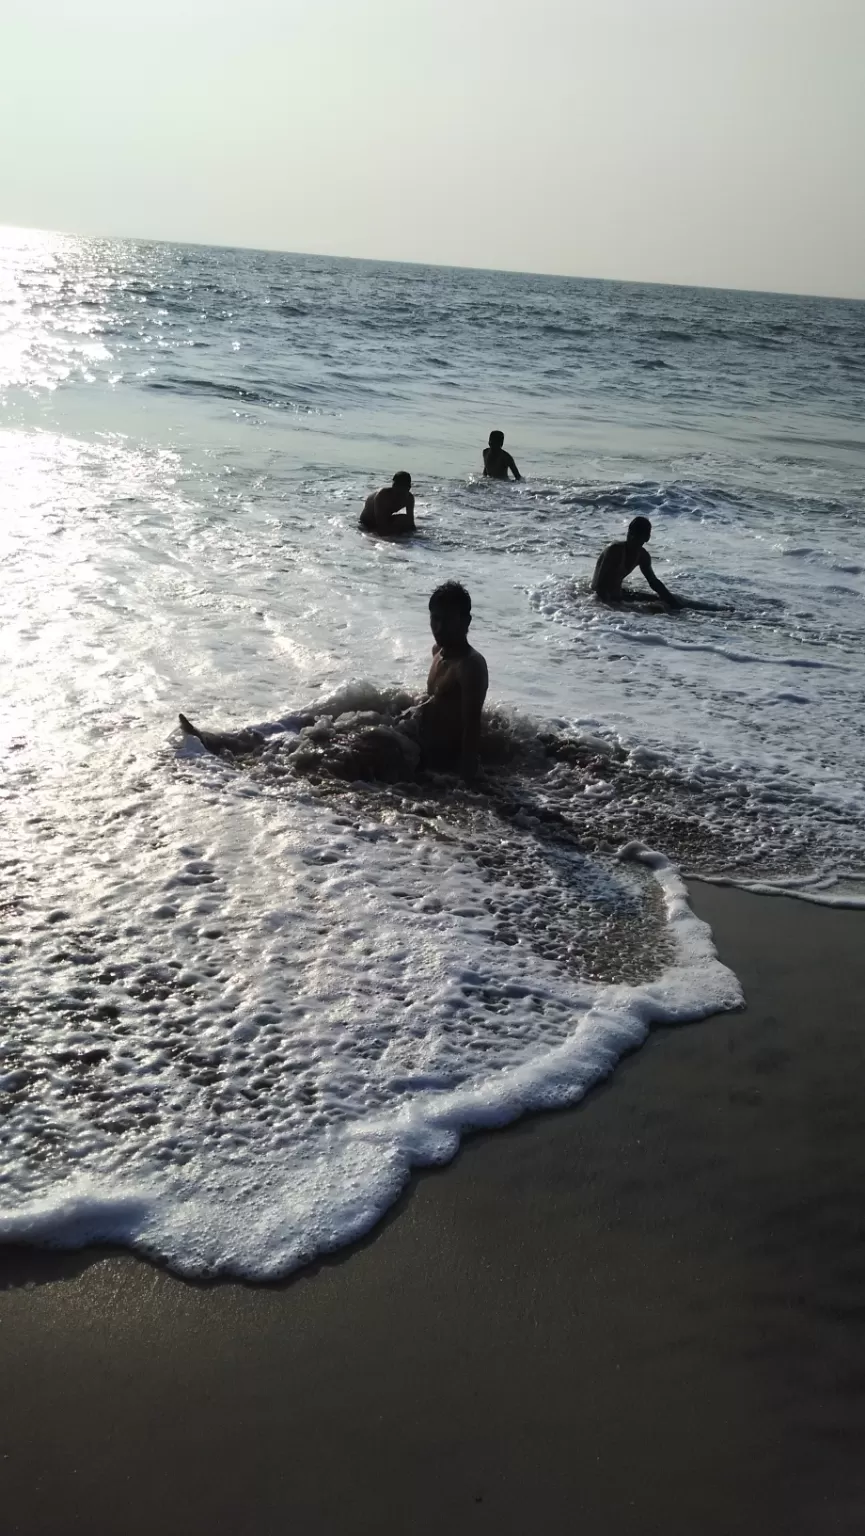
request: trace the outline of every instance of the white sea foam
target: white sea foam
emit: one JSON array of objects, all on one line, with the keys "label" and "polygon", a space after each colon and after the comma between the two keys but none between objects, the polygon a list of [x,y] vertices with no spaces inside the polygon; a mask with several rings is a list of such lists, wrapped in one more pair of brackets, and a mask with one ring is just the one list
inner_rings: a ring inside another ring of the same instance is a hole
[{"label": "white sea foam", "polygon": [[784,895],[815,904],[844,909],[865,910],[865,870],[846,871],[842,869],[828,874],[785,879],[780,877],[770,881],[701,873],[690,877],[704,883],[736,887],[757,894],[775,896]]},{"label": "white sea foam", "polygon": [[[353,799],[264,795],[211,759],[156,795],[144,792],[112,834],[104,824],[100,877],[78,871],[11,924],[7,977],[16,1008],[0,1054],[5,1101],[0,1239],[68,1244],[122,1240],[191,1274],[227,1272],[268,1279],[363,1234],[396,1198],[412,1167],[448,1160],[466,1130],[503,1124],[528,1110],[575,1102],[657,1023],[674,1023],[738,1005],[739,984],[716,957],[707,928],[689,912],[682,882],[664,858],[634,846],[619,863],[545,849],[532,828],[513,827],[505,838],[506,864],[529,874],[515,887],[489,864],[503,838],[475,819],[470,836],[448,813],[365,818]],[[617,922],[640,932],[661,958],[657,976],[641,984],[591,982],[573,963],[572,947],[545,954],[531,940],[533,917],[561,906],[577,942],[593,924],[610,941]],[[523,921],[529,942],[512,942],[501,930],[502,912],[511,924]],[[196,842],[165,846],[184,823]],[[76,853],[70,826],[64,856]]]}]

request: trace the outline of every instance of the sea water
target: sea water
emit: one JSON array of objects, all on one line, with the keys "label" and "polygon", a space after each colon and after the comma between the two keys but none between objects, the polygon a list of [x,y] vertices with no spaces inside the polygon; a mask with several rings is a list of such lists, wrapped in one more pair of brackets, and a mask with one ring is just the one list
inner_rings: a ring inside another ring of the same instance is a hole
[{"label": "sea water", "polygon": [[[462,1132],[577,1099],[656,1023],[693,1019],[738,1003],[741,991],[688,907],[682,874],[854,904],[862,901],[865,530],[865,305],[839,301],[629,285],[7,231],[0,242],[0,550],[3,579],[0,896],[0,1239],[126,1242],[185,1271],[272,1278],[369,1230],[416,1166],[452,1157]],[[471,589],[474,641],[489,660],[492,732],[509,750],[483,783],[368,786],[295,770],[298,742],[325,753],[336,719],[386,720],[422,691],[429,659],[428,594],[449,577]],[[587,590],[596,554],[639,512],[652,518],[654,564],[668,587],[725,611],[674,614],[600,609]],[[401,467],[414,475],[420,537],[397,546],[357,532],[362,498]],[[175,730],[178,709],[211,728],[266,727],[269,747],[256,763],[217,759]],[[525,477],[519,485],[483,482],[480,449],[499,426]]]}]

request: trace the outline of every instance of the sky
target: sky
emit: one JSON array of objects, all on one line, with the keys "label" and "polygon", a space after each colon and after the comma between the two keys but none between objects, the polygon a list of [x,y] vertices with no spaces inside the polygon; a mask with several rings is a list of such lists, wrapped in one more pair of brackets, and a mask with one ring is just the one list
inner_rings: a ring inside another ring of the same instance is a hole
[{"label": "sky", "polygon": [[865,0],[134,0],[3,0],[4,42],[0,65],[0,223],[74,231],[587,276],[865,297]]}]

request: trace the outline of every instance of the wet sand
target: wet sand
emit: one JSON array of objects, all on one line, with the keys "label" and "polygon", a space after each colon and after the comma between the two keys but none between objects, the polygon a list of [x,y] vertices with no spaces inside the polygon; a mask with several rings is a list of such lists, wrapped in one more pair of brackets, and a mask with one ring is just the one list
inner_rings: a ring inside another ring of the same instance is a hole
[{"label": "wet sand", "polygon": [[367,1242],[279,1287],[189,1286],[125,1254],[0,1251],[0,1531],[3,1536],[144,1536],[243,1536],[573,1532],[586,1536],[859,1536],[865,1519],[865,916],[695,885],[694,902],[747,991],[747,1011],[655,1036],[579,1108],[470,1140],[450,1169],[418,1176],[397,1209]]}]

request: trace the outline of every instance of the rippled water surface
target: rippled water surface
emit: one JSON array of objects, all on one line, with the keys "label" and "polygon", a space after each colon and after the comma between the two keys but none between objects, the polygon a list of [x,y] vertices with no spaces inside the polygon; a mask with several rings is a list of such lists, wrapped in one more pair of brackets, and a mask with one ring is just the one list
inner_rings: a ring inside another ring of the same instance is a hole
[{"label": "rippled water surface", "polygon": [[[0,757],[4,825],[1,960],[9,1027],[0,1046],[0,1233],[65,1241],[118,1236],[188,1269],[274,1274],[367,1228],[400,1187],[410,1163],[450,1156],[461,1129],[576,1097],[658,1018],[693,1017],[738,997],[664,861],[617,857],[624,844],[647,845],[689,871],[856,901],[861,891],[865,431],[865,305],[6,232],[0,244],[1,542],[5,602]],[[423,687],[429,656],[428,593],[451,576],[472,590],[475,642],[489,660],[492,707],[512,750],[475,794],[441,783],[367,790],[293,772],[293,748],[304,721],[359,710],[382,717]],[[659,614],[598,609],[586,591],[596,553],[639,511],[652,517],[655,567],[673,590],[733,611]],[[362,537],[355,526],[363,496],[403,466],[414,474],[421,537],[402,548]],[[215,726],[285,721],[290,729],[255,766],[222,762],[178,742],[177,709]],[[526,479],[508,487],[479,479],[480,451],[492,426],[502,429]]]}]

